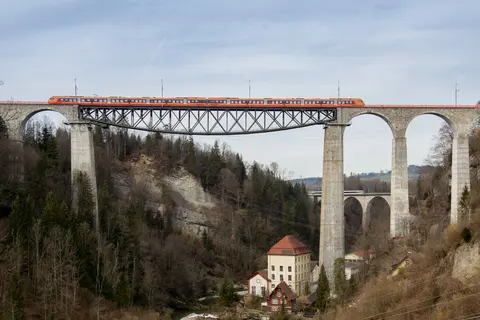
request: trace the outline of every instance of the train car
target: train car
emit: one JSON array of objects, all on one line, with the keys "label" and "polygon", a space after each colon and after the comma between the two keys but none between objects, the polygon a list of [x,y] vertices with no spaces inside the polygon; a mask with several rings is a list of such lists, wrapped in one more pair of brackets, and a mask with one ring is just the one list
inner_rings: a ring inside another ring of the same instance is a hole
[{"label": "train car", "polygon": [[48,100],[48,104],[77,105],[107,107],[144,107],[146,106],[157,107],[206,108],[213,108],[217,107],[226,109],[231,108],[270,108],[289,109],[293,108],[298,109],[343,107],[341,108],[356,107],[364,107],[365,105],[362,99],[356,98],[342,98],[338,99],[334,98],[325,99],[319,98],[311,98],[307,99],[301,98],[245,98],[223,97],[175,97],[169,98],[161,97],[131,97],[111,96],[107,97],[97,96],[53,96]]}]

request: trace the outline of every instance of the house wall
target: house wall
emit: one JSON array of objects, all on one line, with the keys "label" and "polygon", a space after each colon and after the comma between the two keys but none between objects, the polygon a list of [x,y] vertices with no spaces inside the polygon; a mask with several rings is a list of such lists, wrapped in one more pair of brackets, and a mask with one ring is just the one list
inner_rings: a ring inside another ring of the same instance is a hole
[{"label": "house wall", "polygon": [[352,277],[351,276],[359,272],[359,268],[353,267],[345,267],[345,270],[346,280],[348,280]]},{"label": "house wall", "polygon": [[296,279],[295,283],[291,287],[293,291],[299,295],[305,294],[306,285],[310,286],[311,272],[310,266],[311,254],[309,253],[307,254],[299,255],[295,257],[296,263]]},{"label": "house wall", "polygon": [[[293,289],[292,284],[294,284],[295,266],[295,256],[269,255],[268,256],[268,277],[271,281],[270,288],[273,290],[282,280],[286,283]],[[288,270],[290,266],[290,271]]]},{"label": "house wall", "polygon": [[281,311],[282,305],[282,301],[285,301],[285,307],[288,313],[291,313],[295,308],[295,301],[289,300],[283,292],[279,289],[273,291],[271,296],[270,296],[267,305],[268,303],[268,308],[270,312],[277,312]]},{"label": "house wall", "polygon": [[317,283],[318,281],[319,276],[320,272],[320,268],[317,264],[312,271],[311,276],[311,284]]},{"label": "house wall", "polygon": [[282,280],[289,285],[294,292],[300,295],[304,293],[305,287],[306,284],[310,285],[311,276],[310,267],[310,260],[311,256],[309,252],[308,254],[294,256],[272,255],[268,255],[268,277],[271,281],[270,285],[270,289],[275,288]]},{"label": "house wall", "polygon": [[268,281],[258,274],[257,274],[249,280],[248,293],[252,295],[261,297],[263,296],[262,292],[262,288],[264,288],[265,292],[265,296],[268,296],[270,289],[268,286]]}]

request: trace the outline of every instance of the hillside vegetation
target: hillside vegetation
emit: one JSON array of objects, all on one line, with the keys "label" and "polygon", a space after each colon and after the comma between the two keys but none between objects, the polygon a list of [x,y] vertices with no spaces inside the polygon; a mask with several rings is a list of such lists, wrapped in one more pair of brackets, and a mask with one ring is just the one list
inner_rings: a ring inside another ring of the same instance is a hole
[{"label": "hillside vegetation", "polygon": [[[103,131],[97,127],[94,136],[100,222],[100,236],[96,236],[92,211],[91,184],[85,176],[77,176],[80,187],[79,210],[75,215],[70,208],[70,139],[67,131],[60,129],[56,131],[46,122],[28,127],[25,138],[24,181],[18,180],[15,173],[13,144],[3,136],[0,149],[0,201],[2,218],[0,232],[0,319],[55,318],[88,319],[107,316],[115,309],[136,307],[160,311],[170,308],[189,308],[195,305],[198,298],[218,291],[218,284],[225,275],[237,281],[264,265],[263,253],[285,234],[294,234],[318,251],[318,218],[302,184],[293,185],[280,177],[278,166],[264,167],[256,163],[247,166],[239,155],[228,150],[227,146],[199,147],[189,138],[169,138],[153,133],[144,140],[117,130]],[[194,186],[188,191],[185,186],[194,183],[201,185],[200,190]],[[197,215],[201,218],[191,224]]]}]

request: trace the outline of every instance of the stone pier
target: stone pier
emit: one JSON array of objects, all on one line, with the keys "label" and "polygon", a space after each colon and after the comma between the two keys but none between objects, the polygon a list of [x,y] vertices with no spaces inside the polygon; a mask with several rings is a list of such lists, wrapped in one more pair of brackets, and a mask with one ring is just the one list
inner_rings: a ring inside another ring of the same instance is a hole
[{"label": "stone pier", "polygon": [[76,183],[76,175],[80,172],[85,172],[91,185],[94,207],[95,225],[98,232],[99,226],[98,204],[97,193],[97,189],[95,165],[95,161],[93,135],[93,126],[90,122],[74,121],[67,122],[71,129],[71,168],[72,190],[72,207],[75,213],[78,211],[78,187]]},{"label": "stone pier", "polygon": [[452,171],[451,194],[451,224],[456,223],[459,219],[459,204],[463,190],[466,186],[470,192],[470,163],[469,148],[468,127],[464,126],[459,126],[454,131],[454,135],[452,143]]},{"label": "stone pier", "polygon": [[407,148],[407,143],[404,129],[393,134],[394,136],[392,140],[392,162],[391,185],[391,208],[390,233],[392,237],[405,235],[408,231],[409,221],[409,209],[408,186],[408,171]]},{"label": "stone pier", "polygon": [[333,266],[336,258],[344,258],[344,200],[344,181],[343,168],[344,164],[343,159],[343,136],[344,128],[342,125],[329,125],[325,129],[323,165],[322,184],[321,219],[320,226],[320,235],[319,264],[324,265],[326,273],[330,283],[333,283]]}]

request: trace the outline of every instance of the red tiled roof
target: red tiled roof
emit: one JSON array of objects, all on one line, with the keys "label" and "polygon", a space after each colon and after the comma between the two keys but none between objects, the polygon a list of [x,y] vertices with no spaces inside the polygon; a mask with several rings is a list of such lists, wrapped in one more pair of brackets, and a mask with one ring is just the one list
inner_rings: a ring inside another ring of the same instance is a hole
[{"label": "red tiled roof", "polygon": [[249,276],[249,280],[257,275],[259,275],[263,278],[268,281],[270,281],[270,279],[268,279],[268,269],[264,269],[257,271],[253,273],[253,274]]},{"label": "red tiled roof", "polygon": [[309,253],[311,252],[311,249],[306,245],[291,235],[287,235],[279,241],[268,251],[267,255],[299,255]]},{"label": "red tiled roof", "polygon": [[296,299],[296,295],[288,285],[283,281],[282,280],[270,294],[269,296],[269,300],[271,300],[272,296],[277,292],[277,288],[278,289],[283,292],[286,296],[288,300],[292,300]]}]

